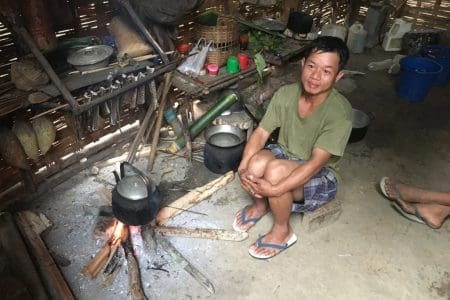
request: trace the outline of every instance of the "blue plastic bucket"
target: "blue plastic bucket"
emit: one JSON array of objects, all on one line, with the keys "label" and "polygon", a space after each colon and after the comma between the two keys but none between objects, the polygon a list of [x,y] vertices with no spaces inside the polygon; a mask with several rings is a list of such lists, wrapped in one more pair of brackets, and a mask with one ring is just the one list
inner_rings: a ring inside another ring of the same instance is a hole
[{"label": "blue plastic bucket", "polygon": [[431,45],[424,48],[422,55],[431,59],[442,65],[443,69],[441,73],[436,77],[434,84],[438,86],[445,86],[450,80],[450,48],[443,45]]},{"label": "blue plastic bucket", "polygon": [[442,66],[431,59],[417,56],[408,56],[400,59],[400,64],[401,70],[398,91],[399,96],[410,102],[422,102],[432,87],[435,80],[436,76],[440,74],[443,68]]}]

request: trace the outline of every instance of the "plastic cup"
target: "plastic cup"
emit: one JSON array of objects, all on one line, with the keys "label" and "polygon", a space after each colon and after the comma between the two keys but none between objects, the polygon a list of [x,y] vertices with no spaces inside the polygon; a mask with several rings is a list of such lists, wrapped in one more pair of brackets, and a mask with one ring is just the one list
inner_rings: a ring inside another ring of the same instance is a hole
[{"label": "plastic cup", "polygon": [[238,60],[236,56],[229,56],[227,60],[226,71],[228,73],[235,73],[239,72],[239,64]]},{"label": "plastic cup", "polygon": [[216,64],[209,64],[208,66],[207,64],[207,69],[209,74],[213,76],[216,76],[218,74],[219,66]]},{"label": "plastic cup", "polygon": [[243,70],[247,69],[249,64],[249,56],[247,54],[243,53],[239,53],[237,57],[238,59],[240,69]]}]

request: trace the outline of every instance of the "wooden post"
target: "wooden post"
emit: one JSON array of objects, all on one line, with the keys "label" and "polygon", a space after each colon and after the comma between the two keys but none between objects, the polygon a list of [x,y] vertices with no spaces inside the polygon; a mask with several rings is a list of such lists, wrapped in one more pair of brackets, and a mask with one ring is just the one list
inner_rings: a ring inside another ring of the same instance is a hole
[{"label": "wooden post", "polygon": [[151,146],[152,144],[150,155],[148,161],[147,170],[151,171],[152,170],[156,154],[157,146],[158,146],[159,134],[162,123],[162,121],[167,100],[167,96],[171,86],[172,75],[172,71],[164,75],[164,86],[161,103],[160,104],[158,112],[158,119],[157,117],[155,132],[154,130]]},{"label": "wooden post", "polygon": [[300,0],[283,0],[283,7],[282,16],[282,20],[286,25],[289,17],[289,15],[290,13],[298,9],[299,1]]}]

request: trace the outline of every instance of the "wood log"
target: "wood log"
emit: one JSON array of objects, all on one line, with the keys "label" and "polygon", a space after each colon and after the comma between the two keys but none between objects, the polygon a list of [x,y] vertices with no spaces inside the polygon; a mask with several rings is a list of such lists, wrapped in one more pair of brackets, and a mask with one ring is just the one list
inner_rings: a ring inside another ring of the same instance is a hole
[{"label": "wood log", "polygon": [[37,263],[41,275],[45,285],[52,299],[75,299],[63,276],[38,233],[34,231],[32,226],[29,221],[26,214],[19,212],[15,214],[15,220],[22,235],[26,238],[26,242],[29,247],[31,253]]},{"label": "wood log", "polygon": [[0,249],[9,261],[14,263],[14,266],[11,266],[11,275],[20,279],[26,286],[32,299],[36,299],[41,300],[48,299],[45,289],[40,279],[36,269],[32,261],[29,256],[25,245],[13,221],[12,215],[6,212],[2,212],[0,215]]},{"label": "wood log", "polygon": [[179,198],[170,204],[170,207],[165,207],[161,208],[156,217],[156,223],[159,225],[163,225],[171,218],[175,216],[183,211],[183,209],[187,209],[204,200],[210,196],[218,190],[230,182],[234,179],[234,173],[231,171],[201,187],[196,188],[183,196]]},{"label": "wood log", "polygon": [[172,226],[157,226],[153,228],[156,232],[165,236],[176,236],[207,239],[220,240],[238,241],[242,241],[248,238],[248,232],[242,232],[230,231],[222,229],[196,228],[170,227]]},{"label": "wood log", "polygon": [[83,270],[83,274],[92,278],[95,278],[105,265],[107,262],[111,252],[111,245],[107,242],[97,253],[95,256]]},{"label": "wood log", "polygon": [[129,233],[127,240],[122,245],[124,249],[127,262],[128,272],[128,278],[131,295],[133,300],[145,300],[147,299],[142,288],[139,267],[138,263],[133,253],[133,248],[131,242],[131,236]]},{"label": "wood log", "polygon": [[185,258],[183,256],[172,244],[163,237],[157,234],[155,236],[158,244],[162,246],[162,247],[178,264],[182,266],[184,270],[190,274],[195,280],[208,290],[211,294],[215,294],[215,290],[214,286],[209,279],[196,268]]}]

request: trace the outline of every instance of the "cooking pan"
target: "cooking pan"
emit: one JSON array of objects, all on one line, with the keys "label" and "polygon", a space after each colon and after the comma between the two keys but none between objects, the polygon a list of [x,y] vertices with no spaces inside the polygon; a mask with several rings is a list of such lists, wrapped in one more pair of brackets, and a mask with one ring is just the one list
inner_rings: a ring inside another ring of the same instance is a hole
[{"label": "cooking pan", "polygon": [[223,174],[231,170],[236,171],[240,163],[246,140],[246,135],[243,130],[235,126],[229,125],[215,125],[206,130],[205,135],[206,141],[204,153],[204,163],[207,168],[214,173]]},{"label": "cooking pan", "polygon": [[356,109],[352,109],[352,129],[350,137],[348,143],[352,143],[360,141],[364,138],[371,122],[374,118],[374,115],[371,113],[366,113],[361,110]]}]

